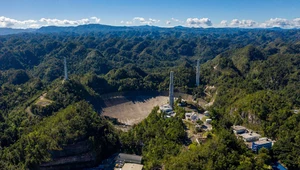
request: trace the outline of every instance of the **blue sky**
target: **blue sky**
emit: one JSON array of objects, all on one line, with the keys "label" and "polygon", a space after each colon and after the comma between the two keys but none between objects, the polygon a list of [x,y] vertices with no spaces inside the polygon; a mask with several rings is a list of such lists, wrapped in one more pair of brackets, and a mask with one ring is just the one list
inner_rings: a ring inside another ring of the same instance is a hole
[{"label": "blue sky", "polygon": [[174,1],[166,0],[47,0],[0,0],[0,27],[39,27],[45,25],[77,25],[91,23],[97,23],[113,25],[144,25],[171,26],[180,25],[198,27],[224,27],[228,26],[235,27],[268,27],[277,26],[290,28],[291,27],[300,27],[300,0],[172,0]]}]

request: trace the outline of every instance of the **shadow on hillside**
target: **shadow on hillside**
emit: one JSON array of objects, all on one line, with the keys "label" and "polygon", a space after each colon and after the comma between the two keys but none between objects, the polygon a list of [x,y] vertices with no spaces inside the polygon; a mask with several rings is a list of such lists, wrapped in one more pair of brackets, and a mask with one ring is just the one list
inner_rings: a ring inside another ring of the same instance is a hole
[{"label": "shadow on hillside", "polygon": [[101,96],[103,101],[99,102],[99,105],[101,105],[101,108],[115,106],[113,105],[118,105],[123,103],[130,102],[134,103],[134,104],[138,102],[146,102],[146,101],[156,97],[159,96],[164,96],[165,94],[160,92],[152,91],[133,91],[129,92],[122,92],[106,94]]}]

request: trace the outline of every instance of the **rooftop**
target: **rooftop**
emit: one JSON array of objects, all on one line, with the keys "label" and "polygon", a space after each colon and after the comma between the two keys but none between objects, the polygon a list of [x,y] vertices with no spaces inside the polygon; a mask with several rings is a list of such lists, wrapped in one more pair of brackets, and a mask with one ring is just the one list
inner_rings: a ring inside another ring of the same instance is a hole
[{"label": "rooftop", "polygon": [[255,137],[259,137],[262,136],[256,133],[245,133],[238,135],[246,139],[247,138]]},{"label": "rooftop", "polygon": [[118,161],[120,160],[122,161],[124,160],[126,162],[137,163],[141,164],[142,158],[142,156],[134,155],[127,154],[121,153],[116,157],[117,162]]},{"label": "rooftop", "polygon": [[242,126],[233,126],[231,127],[235,130],[246,130],[246,127]]},{"label": "rooftop", "polygon": [[185,113],[185,116],[192,116],[194,114],[192,113]]},{"label": "rooftop", "polygon": [[270,143],[272,143],[272,141],[266,140],[260,140],[253,143],[257,144],[261,144],[259,145]]},{"label": "rooftop", "polygon": [[125,164],[122,168],[122,170],[142,170],[143,166],[143,165],[138,164],[126,163]]},{"label": "rooftop", "polygon": [[165,112],[169,112],[173,110],[171,106],[169,105],[162,105],[161,107],[160,105],[160,110]]}]

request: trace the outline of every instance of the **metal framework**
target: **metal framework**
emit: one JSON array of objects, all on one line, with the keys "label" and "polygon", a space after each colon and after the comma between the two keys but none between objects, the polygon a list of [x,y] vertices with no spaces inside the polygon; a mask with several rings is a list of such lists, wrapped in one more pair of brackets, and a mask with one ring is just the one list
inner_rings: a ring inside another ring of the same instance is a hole
[{"label": "metal framework", "polygon": [[169,93],[169,103],[172,108],[173,108],[174,102],[174,79],[173,81],[174,76],[174,72],[172,70],[170,73],[170,78]]}]

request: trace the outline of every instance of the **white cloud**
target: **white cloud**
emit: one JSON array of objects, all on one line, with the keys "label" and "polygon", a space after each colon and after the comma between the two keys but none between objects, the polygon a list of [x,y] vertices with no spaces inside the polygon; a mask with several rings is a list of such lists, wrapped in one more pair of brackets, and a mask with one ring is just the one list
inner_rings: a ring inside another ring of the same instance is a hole
[{"label": "white cloud", "polygon": [[268,27],[273,27],[290,28],[299,28],[300,26],[300,18],[296,18],[292,20],[288,20],[283,18],[270,18],[272,19],[268,20],[261,24],[261,27],[270,28]]},{"label": "white cloud", "polygon": [[242,27],[247,28],[254,27],[258,27],[258,23],[256,21],[250,20],[243,20],[233,19],[229,25],[231,27]]},{"label": "white cloud", "polygon": [[159,23],[160,21],[160,20],[149,18],[149,22],[152,23]]},{"label": "white cloud", "polygon": [[141,17],[134,17],[133,20],[135,21],[136,20],[142,23],[145,22],[145,19]]},{"label": "white cloud", "polygon": [[[234,27],[253,28],[270,28],[274,27],[287,28],[300,28],[300,18],[297,18],[290,20],[283,18],[272,18],[264,22],[260,23],[257,22],[252,20],[243,20],[233,19],[228,26],[230,27]],[[224,23],[222,23],[223,21],[219,24],[224,27]]]},{"label": "white cloud", "polygon": [[42,18],[38,20],[31,20],[33,19],[27,20],[19,20],[8,18],[9,17],[0,16],[0,27],[13,28],[38,28],[42,26],[47,26],[51,25],[60,26],[73,26],[86,24],[95,23],[100,23],[101,19],[96,17],[85,18],[77,20],[71,20],[63,19],[65,20],[46,18]]},{"label": "white cloud", "polygon": [[[60,26],[74,26],[93,23],[97,24],[101,22],[101,19],[95,16],[89,18],[85,18],[76,20],[72,20],[51,18],[42,18],[38,20],[29,19],[27,20],[20,20],[9,18],[4,16],[0,16],[0,27],[13,28],[38,28],[42,26],[47,26],[51,25]],[[223,20],[215,27],[231,27],[252,28],[270,28],[274,27],[289,28],[300,28],[300,18],[289,19],[281,18],[272,18],[270,19],[259,23],[253,20],[244,20],[234,19],[230,21]],[[185,22],[175,18],[170,19],[165,21],[165,25],[177,24],[181,24],[185,23],[186,26],[197,27],[209,27],[213,25],[213,24],[209,18],[188,18]],[[148,18],[148,19],[141,17],[134,17],[131,21],[121,21],[121,24],[132,25],[136,24],[137,25],[141,24],[146,25],[154,25],[161,22],[159,19]]]},{"label": "white cloud", "polygon": [[[80,25],[87,24],[91,23],[89,19],[86,18],[78,20],[68,20],[64,19],[66,20],[53,19],[45,18],[41,18],[39,21],[43,23],[46,23],[48,25],[63,26],[67,26]],[[92,23],[96,23],[98,22],[94,22]]]},{"label": "white cloud", "polygon": [[208,18],[200,18],[202,19],[194,18],[188,18],[186,21],[187,25],[190,26],[196,27],[205,26],[212,26],[212,23],[210,19]]},{"label": "white cloud", "polygon": [[0,16],[0,27],[6,27],[11,28],[15,27],[20,28],[25,28],[27,24],[28,25],[31,25],[37,23],[37,21],[33,20],[24,20],[22,21],[14,19],[8,18],[9,17]]},{"label": "white cloud", "polygon": [[96,23],[100,23],[101,19],[94,16],[89,19],[95,20],[93,21]]},{"label": "white cloud", "polygon": [[180,22],[180,20],[175,18],[171,18],[172,20],[176,22]]},{"label": "white cloud", "polygon": [[300,18],[295,18],[294,20],[293,18],[293,22],[292,20],[294,27],[300,28]]},{"label": "white cloud", "polygon": [[228,26],[228,24],[227,20],[222,20],[220,23],[221,26]]},{"label": "white cloud", "polygon": [[133,22],[137,21],[141,24],[152,25],[156,23],[159,23],[160,21],[161,20],[149,18],[147,21],[145,18],[141,17],[134,17],[133,20]]}]

